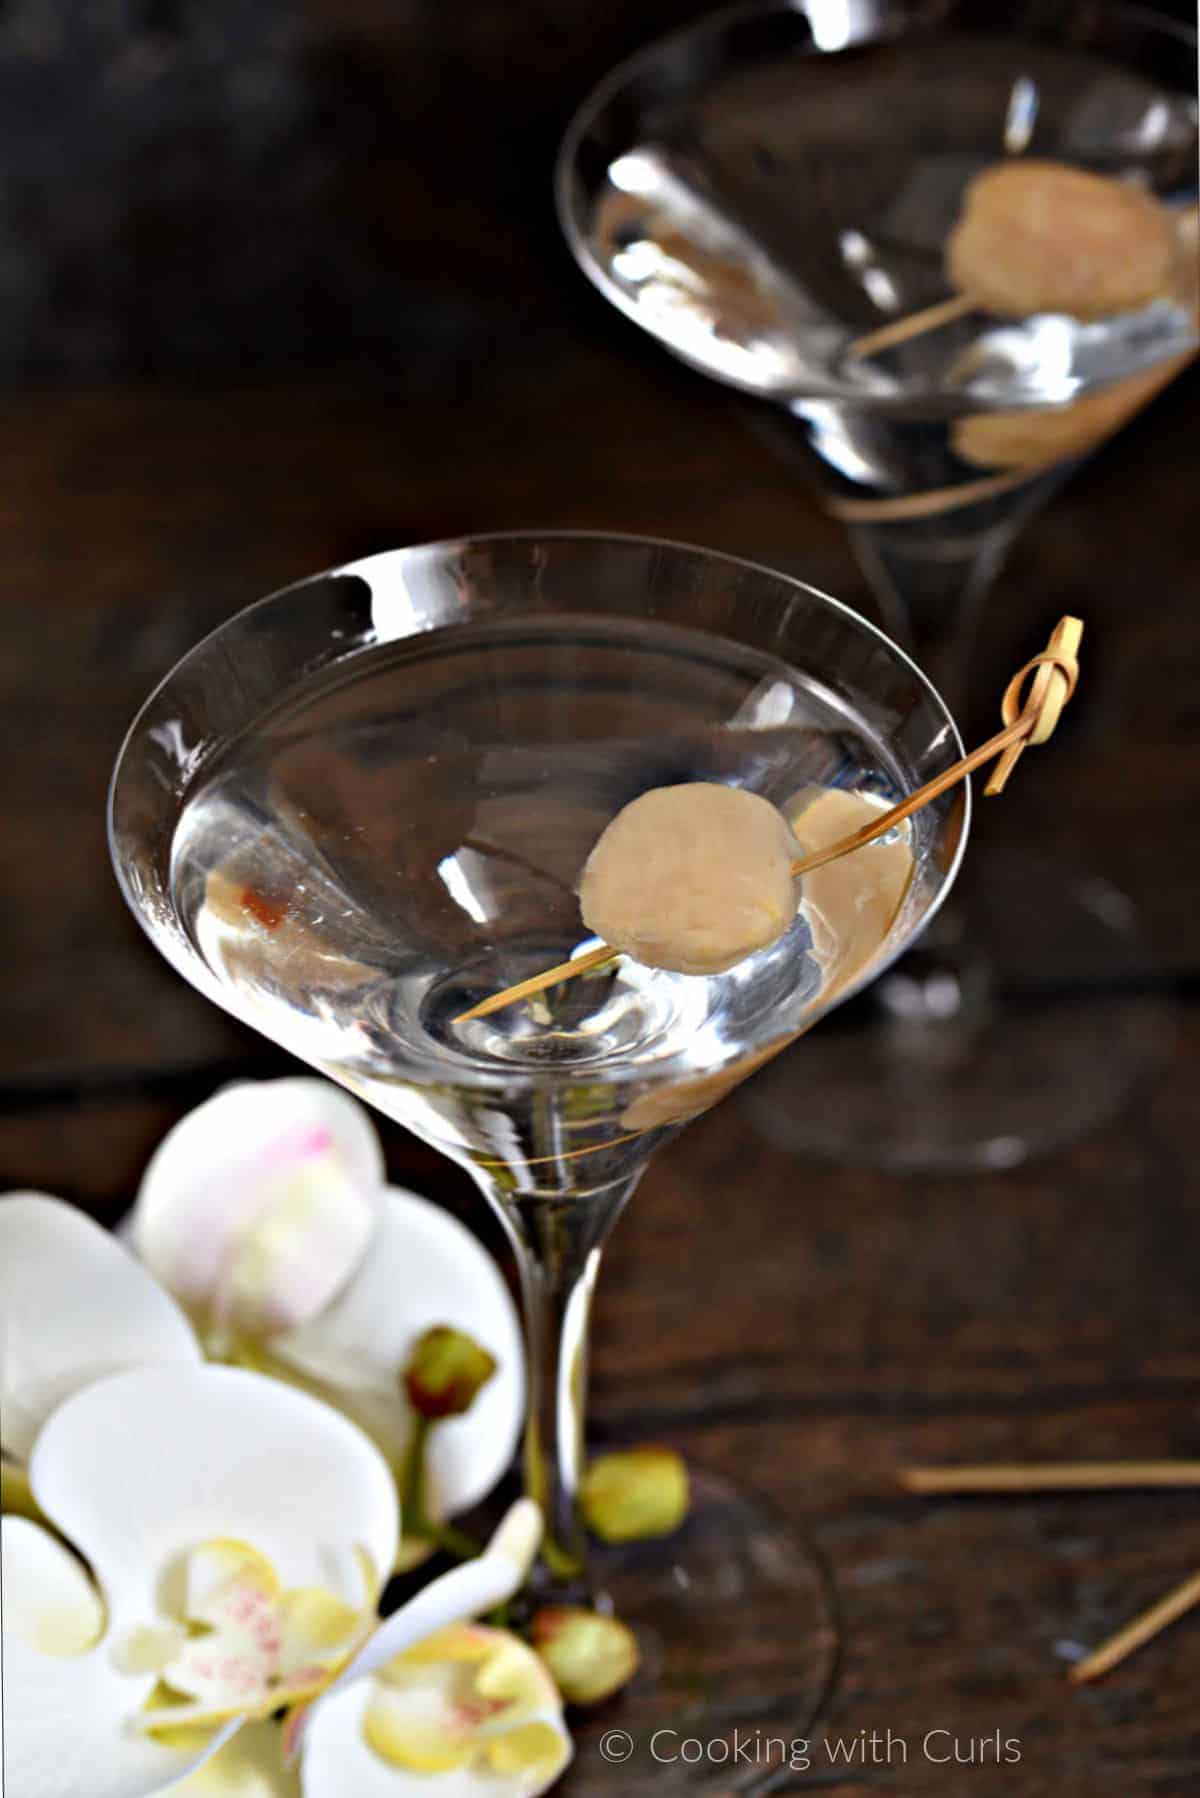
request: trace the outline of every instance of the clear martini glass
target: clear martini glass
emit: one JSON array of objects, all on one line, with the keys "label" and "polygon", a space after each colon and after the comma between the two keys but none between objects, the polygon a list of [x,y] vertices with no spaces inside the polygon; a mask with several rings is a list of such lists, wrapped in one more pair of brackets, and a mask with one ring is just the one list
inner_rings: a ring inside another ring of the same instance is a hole
[{"label": "clear martini glass", "polygon": [[[685,362],[747,397],[755,421],[797,459],[847,530],[889,628],[931,673],[958,716],[978,613],[1019,530],[1087,454],[1182,368],[1197,346],[1195,35],[1150,13],[1089,0],[763,0],[710,15],[621,64],[582,105],[562,146],[556,180],[560,221],[580,266],[607,299]],[[912,1169],[1006,1166],[1087,1128],[1119,1103],[1158,1042],[1156,1007],[1138,989],[1146,966],[1122,897],[1103,883],[986,855],[974,858],[966,911],[948,907],[920,950],[847,1013],[822,1062],[820,1104],[789,1104],[790,1066],[757,1084],[752,1102],[771,1134],[795,1146]],[[1180,243],[1172,289],[1137,310],[1086,320],[1050,313],[1001,318],[970,309],[866,355],[857,348],[869,333],[947,300],[945,248],[969,183],[985,166],[1023,155],[1132,179],[1172,208]]]},{"label": "clear martini glass", "polygon": [[[654,1728],[721,1738],[739,1725],[804,1727],[827,1687],[836,1635],[821,1567],[787,1529],[726,1481],[697,1472],[692,1513],[680,1536],[590,1558],[575,1499],[581,1473],[589,1311],[603,1243],[654,1153],[693,1117],[889,963],[937,912],[961,860],[969,800],[961,787],[915,816],[905,834],[831,866],[842,886],[810,887],[789,932],[727,973],[707,979],[618,962],[483,1020],[456,1021],[477,999],[592,946],[574,891],[584,860],[608,820],[645,788],[700,779],[750,787],[802,821],[814,801],[869,805],[902,797],[962,753],[954,722],[926,678],[883,634],[837,602],[779,573],[702,550],[637,539],[567,534],[466,539],[375,556],[285,590],[234,617],[187,655],[145,704],[121,751],[110,794],[110,842],[122,890],[156,946],[203,993],[424,1139],[471,1173],[505,1228],[521,1270],[530,1382],[524,1477],[546,1510],[551,1537],[540,1592],[576,1598],[598,1590],[640,1632],[645,1667],[615,1713],[583,1731],[571,1791],[738,1789],[744,1768],[652,1754]],[[598,1743],[615,1720],[637,1747],[606,1761]]]}]

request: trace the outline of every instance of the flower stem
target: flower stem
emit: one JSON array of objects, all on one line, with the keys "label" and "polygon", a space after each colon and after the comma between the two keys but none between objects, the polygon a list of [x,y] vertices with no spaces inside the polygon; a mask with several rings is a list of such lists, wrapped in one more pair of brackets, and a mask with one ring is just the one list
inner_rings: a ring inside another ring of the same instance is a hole
[{"label": "flower stem", "polygon": [[483,1543],[469,1533],[450,1523],[440,1523],[430,1517],[427,1500],[427,1453],[429,1438],[435,1420],[418,1414],[414,1415],[412,1432],[398,1480],[401,1498],[401,1518],[405,1537],[430,1542],[460,1561],[473,1559],[482,1553]]}]

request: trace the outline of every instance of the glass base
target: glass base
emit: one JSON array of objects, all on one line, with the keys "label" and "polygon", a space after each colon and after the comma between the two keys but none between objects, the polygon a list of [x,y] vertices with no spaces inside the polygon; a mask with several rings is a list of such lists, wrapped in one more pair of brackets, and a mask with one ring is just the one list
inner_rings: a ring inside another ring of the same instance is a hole
[{"label": "glass base", "polygon": [[598,1599],[636,1630],[643,1660],[635,1680],[608,1704],[570,1716],[577,1755],[560,1788],[564,1798],[620,1793],[623,1798],[667,1798],[672,1793],[746,1793],[767,1788],[785,1767],[799,1765],[809,1728],[828,1695],[836,1666],[838,1634],[830,1576],[813,1550],[764,1502],[724,1479],[688,1463],[693,1500],[686,1525],[670,1539],[596,1550],[593,1572]]},{"label": "glass base", "polygon": [[968,854],[965,903],[880,981],[750,1083],[741,1099],[757,1131],[779,1148],[828,1160],[914,1172],[1001,1170],[1078,1138],[1116,1114],[1163,1057],[1172,1035],[1172,1001],[1153,973],[1129,900],[1098,877],[1069,878],[1053,864],[986,850]]}]

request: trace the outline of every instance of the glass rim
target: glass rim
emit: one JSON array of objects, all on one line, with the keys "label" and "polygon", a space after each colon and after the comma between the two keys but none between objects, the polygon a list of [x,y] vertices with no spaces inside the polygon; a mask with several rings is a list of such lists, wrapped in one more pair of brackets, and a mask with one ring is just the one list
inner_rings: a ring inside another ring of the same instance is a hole
[{"label": "glass rim", "polygon": [[[284,585],[230,614],[189,648],[152,687],[123,736],[109,780],[106,809],[106,836],[111,863],[123,898],[156,950],[207,998],[274,1043],[271,1033],[221,998],[221,984],[191,943],[186,959],[166,954],[130,879],[130,862],[121,849],[117,819],[118,798],[145,721],[169,689],[234,627],[321,581],[358,575],[396,558],[500,544],[592,543],[687,554],[704,563],[721,563],[746,573],[757,574],[809,596],[875,642],[914,679],[927,704],[948,730],[951,762],[966,753],[957,723],[935,685],[910,655],[879,626],[848,605],[800,578],[760,561],[686,541],[637,533],[567,528],[518,530],[482,531],[406,545],[338,564]],[[917,925],[876,957],[853,979],[838,987],[830,1004],[814,1003],[805,1031],[887,971],[938,914],[958,876],[970,835],[973,815],[973,788],[969,776],[958,784],[961,808],[957,838],[947,863],[936,871],[936,885]],[[476,1090],[501,1090],[517,1080],[526,1087],[550,1089],[562,1084],[562,1071],[514,1064],[493,1070],[481,1066],[456,1068],[455,1081]],[[704,1072],[718,1074],[774,1040],[765,1032]],[[461,619],[416,633],[427,638],[464,627]],[[203,984],[192,976],[193,967],[209,976]],[[350,650],[346,662],[362,651]]]}]

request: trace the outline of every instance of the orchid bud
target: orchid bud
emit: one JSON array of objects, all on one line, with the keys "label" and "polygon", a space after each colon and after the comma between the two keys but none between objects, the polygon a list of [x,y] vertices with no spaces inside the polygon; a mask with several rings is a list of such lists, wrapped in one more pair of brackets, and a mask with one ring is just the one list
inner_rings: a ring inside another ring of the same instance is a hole
[{"label": "orchid bud", "polygon": [[566,1701],[584,1706],[601,1703],[628,1683],[639,1665],[639,1651],[634,1633],[619,1619],[580,1607],[547,1606],[537,1610],[530,1625],[533,1644]]},{"label": "orchid bud", "polygon": [[580,1507],[590,1529],[604,1541],[616,1543],[668,1535],[678,1528],[686,1516],[689,1503],[688,1477],[683,1460],[674,1450],[650,1445],[598,1457],[588,1468],[580,1487]]},{"label": "orchid bud", "polygon": [[402,1376],[407,1397],[419,1417],[429,1421],[462,1415],[469,1409],[478,1393],[497,1370],[496,1359],[465,1333],[445,1325],[428,1328],[415,1344]]}]

